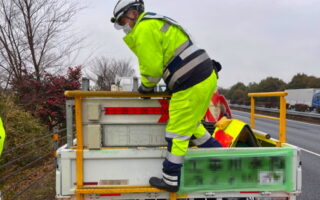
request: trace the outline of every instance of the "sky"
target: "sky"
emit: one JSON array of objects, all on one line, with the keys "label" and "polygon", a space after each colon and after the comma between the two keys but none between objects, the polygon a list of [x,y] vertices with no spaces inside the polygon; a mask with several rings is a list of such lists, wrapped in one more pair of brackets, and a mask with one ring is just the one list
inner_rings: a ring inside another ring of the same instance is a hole
[{"label": "sky", "polygon": [[[190,0],[145,0],[146,11],[152,11],[172,18],[179,22],[192,36],[197,46],[206,50],[212,59],[219,61],[222,65],[222,70],[219,74],[218,87],[228,88],[238,82],[246,84],[253,82],[259,82],[267,77],[274,77],[279,78],[286,82],[290,81],[293,76],[299,73],[320,77],[320,0]],[[102,56],[119,59],[129,59],[134,66],[137,75],[139,75],[139,70],[137,58],[129,49],[123,41],[124,33],[115,29],[110,21],[114,7],[118,0],[82,0],[86,6],[76,17],[73,24],[75,30],[85,36],[85,48],[82,48],[76,61],[86,67],[87,72],[90,67],[93,59]]]}]

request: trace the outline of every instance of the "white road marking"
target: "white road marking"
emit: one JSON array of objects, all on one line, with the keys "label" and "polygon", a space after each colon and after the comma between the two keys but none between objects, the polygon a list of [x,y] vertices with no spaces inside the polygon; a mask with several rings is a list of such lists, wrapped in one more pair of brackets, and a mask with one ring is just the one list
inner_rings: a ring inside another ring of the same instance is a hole
[{"label": "white road marking", "polygon": [[297,148],[299,148],[306,152],[314,155],[320,157],[320,154],[318,154],[314,152],[310,151],[300,147]]},{"label": "white road marking", "polygon": [[303,122],[295,120],[287,119],[287,121],[296,122],[297,123],[309,125],[318,126],[320,127],[320,125],[319,124],[315,124],[306,122]]},{"label": "white road marking", "polygon": [[234,114],[232,114],[233,117],[236,116],[250,119],[250,116],[245,116]]}]

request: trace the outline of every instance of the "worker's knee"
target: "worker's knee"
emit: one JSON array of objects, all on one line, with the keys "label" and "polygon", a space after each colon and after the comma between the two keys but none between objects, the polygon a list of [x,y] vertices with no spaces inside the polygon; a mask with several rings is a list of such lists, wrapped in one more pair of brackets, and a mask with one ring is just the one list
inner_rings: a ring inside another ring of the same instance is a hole
[{"label": "worker's knee", "polygon": [[187,151],[187,150],[189,146],[189,140],[172,139],[172,145],[171,150],[170,152],[175,155],[184,156]]},{"label": "worker's knee", "polygon": [[214,147],[219,148],[217,147],[222,147],[222,146],[218,141],[211,137],[212,138],[210,138],[204,143],[200,145],[199,146],[199,147],[206,148]]}]

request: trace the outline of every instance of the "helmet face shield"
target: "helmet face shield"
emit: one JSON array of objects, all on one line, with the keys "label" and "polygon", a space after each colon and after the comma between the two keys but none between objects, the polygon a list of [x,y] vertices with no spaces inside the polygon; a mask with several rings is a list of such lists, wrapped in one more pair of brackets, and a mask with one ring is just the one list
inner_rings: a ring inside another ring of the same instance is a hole
[{"label": "helmet face shield", "polygon": [[123,19],[127,17],[126,16],[125,13],[120,13],[122,14],[118,15],[118,17],[114,17],[112,18],[112,22],[113,22],[116,29],[118,30],[118,29],[117,27],[125,25],[125,23]]}]

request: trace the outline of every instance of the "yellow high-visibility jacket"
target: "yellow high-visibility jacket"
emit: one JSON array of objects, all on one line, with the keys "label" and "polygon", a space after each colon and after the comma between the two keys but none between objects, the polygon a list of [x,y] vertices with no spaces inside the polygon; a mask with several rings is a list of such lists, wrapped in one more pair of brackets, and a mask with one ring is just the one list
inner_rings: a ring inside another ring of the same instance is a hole
[{"label": "yellow high-visibility jacket", "polygon": [[141,81],[143,85],[150,88],[155,87],[162,77],[164,68],[169,62],[173,56],[174,58],[175,50],[179,47],[189,39],[188,35],[178,26],[171,26],[165,31],[161,31],[164,26],[166,22],[163,20],[155,19],[151,19],[143,20],[143,18],[146,13],[142,13],[138,19],[132,31],[123,38],[125,42],[138,58],[141,76]]},{"label": "yellow high-visibility jacket", "polygon": [[1,118],[0,116],[0,157],[1,155],[3,150],[5,138],[6,137],[5,132]]}]

